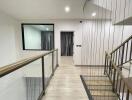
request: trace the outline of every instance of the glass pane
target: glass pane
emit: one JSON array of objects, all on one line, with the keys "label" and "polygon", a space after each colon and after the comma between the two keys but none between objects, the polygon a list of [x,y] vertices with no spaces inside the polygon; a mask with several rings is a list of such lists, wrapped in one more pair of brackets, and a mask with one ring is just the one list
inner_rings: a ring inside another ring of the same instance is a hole
[{"label": "glass pane", "polygon": [[24,49],[30,49],[45,50],[52,50],[54,46],[54,40],[53,42],[54,38],[54,34],[53,36],[54,32],[54,28],[53,24],[49,25],[45,25],[41,24],[43,25],[39,25],[31,24],[33,25],[23,24],[22,26],[23,30],[23,34],[24,38],[23,36],[24,45]]},{"label": "glass pane", "polygon": [[48,84],[52,75],[52,53],[44,57],[44,66],[45,70],[44,68],[45,73],[44,71],[45,75],[45,86],[47,87]]},{"label": "glass pane", "polygon": [[25,66],[24,67],[17,70],[1,78],[0,79],[0,99],[3,100],[37,100],[42,91],[42,62],[41,64],[42,60],[40,59],[38,60],[37,60]]}]

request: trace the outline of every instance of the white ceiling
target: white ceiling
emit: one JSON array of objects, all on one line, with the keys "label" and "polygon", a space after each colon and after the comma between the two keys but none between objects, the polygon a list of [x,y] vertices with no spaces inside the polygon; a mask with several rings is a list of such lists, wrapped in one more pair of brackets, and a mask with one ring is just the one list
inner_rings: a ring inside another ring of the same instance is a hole
[{"label": "white ceiling", "polygon": [[[110,11],[100,6],[98,6],[94,4],[92,3],[94,2],[88,2],[85,7],[85,11],[84,9],[85,13],[85,16],[84,16],[87,20],[87,18],[90,19],[110,19],[111,15],[110,17]],[[93,17],[90,15],[94,12],[96,12],[96,16],[94,17]]]},{"label": "white ceiling", "polygon": [[[83,10],[83,6],[85,2],[85,0],[0,0],[0,10],[18,19],[83,19],[84,17]],[[97,9],[94,4],[91,4],[90,2],[86,2],[90,5],[86,7],[85,14],[86,12],[85,18],[90,19],[91,19],[91,13],[96,11]],[[69,13],[65,13],[64,8],[67,5],[71,7],[71,11]]]}]

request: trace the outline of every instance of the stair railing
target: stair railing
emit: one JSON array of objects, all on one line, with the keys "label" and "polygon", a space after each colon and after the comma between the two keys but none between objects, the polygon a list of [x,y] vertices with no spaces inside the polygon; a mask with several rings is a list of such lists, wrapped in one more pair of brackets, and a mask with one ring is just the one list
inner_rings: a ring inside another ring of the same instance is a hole
[{"label": "stair railing", "polygon": [[[132,57],[132,35],[127,39],[120,45],[108,55],[108,53],[106,53],[105,58],[105,67],[104,69],[105,75],[106,73],[113,85],[113,91],[116,92],[119,97],[120,97],[121,92],[122,93],[122,97],[121,100],[123,100],[124,91],[127,91],[127,97],[126,95],[127,99],[126,100],[130,99],[128,98],[129,96],[129,92],[131,92],[132,94],[132,91],[130,90],[132,90],[129,83],[130,83],[130,80],[127,80],[131,78],[129,78],[129,74],[127,75],[127,79],[124,75],[123,77],[123,71],[126,70],[127,70],[128,73],[130,73],[130,68],[131,66],[128,66],[129,68],[127,68],[126,69],[125,64],[131,63]],[[127,87],[127,89],[124,88]]]},{"label": "stair railing", "polygon": [[123,42],[123,43],[110,53],[112,60],[113,62],[114,60],[115,65],[118,66],[123,67],[123,63],[124,64],[131,61],[132,59],[132,35],[127,39]]},{"label": "stair railing", "polygon": [[109,78],[112,84],[113,93],[114,92],[115,92],[119,98],[121,100],[131,100],[132,98],[130,98],[130,96],[132,93],[132,88],[131,83],[132,81],[129,80],[129,78],[125,78],[122,72],[122,67],[121,67],[117,65],[115,65],[114,61],[113,61],[111,56],[107,53],[106,52],[105,59],[105,68],[104,72]]}]

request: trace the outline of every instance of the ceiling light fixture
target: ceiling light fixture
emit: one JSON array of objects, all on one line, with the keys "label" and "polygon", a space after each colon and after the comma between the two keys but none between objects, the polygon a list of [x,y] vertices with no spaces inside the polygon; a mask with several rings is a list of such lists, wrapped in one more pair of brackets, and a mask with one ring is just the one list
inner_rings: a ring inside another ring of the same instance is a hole
[{"label": "ceiling light fixture", "polygon": [[65,12],[68,12],[66,13],[70,12],[70,7],[68,6],[65,7]]},{"label": "ceiling light fixture", "polygon": [[92,15],[94,18],[96,16],[96,12],[93,12]]}]

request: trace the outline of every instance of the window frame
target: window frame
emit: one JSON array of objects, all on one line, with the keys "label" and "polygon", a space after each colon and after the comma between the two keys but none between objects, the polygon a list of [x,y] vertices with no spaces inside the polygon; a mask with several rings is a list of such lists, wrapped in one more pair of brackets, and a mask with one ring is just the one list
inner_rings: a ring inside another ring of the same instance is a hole
[{"label": "window frame", "polygon": [[21,27],[22,37],[22,48],[23,50],[34,51],[50,51],[50,50],[36,49],[27,49],[25,48],[25,44],[24,31],[24,25],[53,25],[53,32],[52,30],[53,34],[53,49],[55,49],[55,41],[54,36],[55,38],[54,33],[54,24],[52,23],[21,23]]}]

